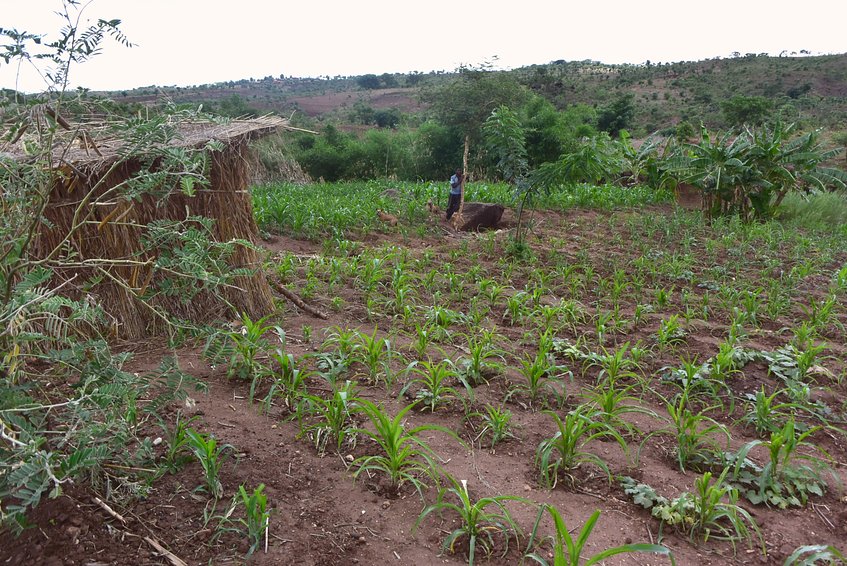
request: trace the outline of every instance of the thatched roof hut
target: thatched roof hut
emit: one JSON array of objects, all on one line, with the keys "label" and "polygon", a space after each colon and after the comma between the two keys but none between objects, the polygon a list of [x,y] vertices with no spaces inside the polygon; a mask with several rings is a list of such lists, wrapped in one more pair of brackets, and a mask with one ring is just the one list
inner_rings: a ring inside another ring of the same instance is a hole
[{"label": "thatched roof hut", "polygon": [[[234,287],[224,288],[223,300],[213,300],[211,294],[202,290],[189,301],[178,294],[158,293],[146,304],[134,297],[155,288],[159,274],[154,275],[153,262],[163,250],[144,251],[141,241],[147,224],[162,220],[184,220],[190,215],[214,219],[213,237],[220,243],[238,239],[256,243],[258,231],[253,218],[251,200],[248,190],[248,142],[286,127],[288,122],[278,117],[268,117],[222,122],[190,122],[174,124],[177,134],[167,142],[170,147],[203,149],[211,139],[219,142],[223,149],[209,152],[211,185],[190,196],[178,190],[170,191],[164,200],[147,194],[138,199],[98,198],[112,188],[124,182],[145,167],[145,156],[126,155],[126,142],[98,134],[96,126],[69,132],[77,141],[60,145],[54,153],[55,166],[63,173],[52,187],[44,215],[46,219],[33,243],[34,256],[44,258],[59,246],[69,247],[75,257],[69,268],[54,265],[54,285],[65,283],[62,291],[78,297],[84,294],[102,306],[112,319],[114,335],[128,340],[159,333],[167,326],[150,306],[180,318],[202,323],[225,317],[230,320],[236,310],[257,319],[273,311],[273,297],[261,267],[258,252],[250,247],[239,244],[226,261],[231,267],[252,269],[252,274],[237,278]],[[84,225],[63,243],[75,220],[73,215],[81,203],[89,215]],[[99,273],[101,281],[95,288],[84,289],[78,284]],[[1,149],[19,159],[26,159],[13,144]],[[94,206],[87,205],[82,199],[93,190]],[[89,265],[84,261],[104,258],[111,261]]]}]

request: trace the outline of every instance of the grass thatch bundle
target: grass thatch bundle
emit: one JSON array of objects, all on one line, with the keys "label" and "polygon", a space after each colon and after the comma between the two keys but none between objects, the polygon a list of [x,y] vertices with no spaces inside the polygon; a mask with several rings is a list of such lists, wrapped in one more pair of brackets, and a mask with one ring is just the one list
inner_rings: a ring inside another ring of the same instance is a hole
[{"label": "grass thatch bundle", "polygon": [[[219,243],[240,240],[256,243],[257,234],[248,187],[248,141],[286,126],[284,119],[275,116],[224,123],[186,123],[178,125],[178,135],[169,143],[172,147],[203,148],[211,139],[220,143],[221,150],[208,152],[211,186],[198,189],[193,197],[178,191],[169,191],[163,200],[148,193],[133,200],[101,197],[146,167],[143,157],[126,156],[124,146],[114,140],[97,136],[95,127],[87,129],[84,138],[78,132],[71,134],[82,143],[63,144],[60,155],[54,154],[57,169],[62,173],[52,187],[44,215],[46,219],[35,238],[32,251],[35,258],[44,258],[58,247],[74,257],[67,268],[55,263],[53,285],[65,284],[62,289],[77,297],[87,296],[102,306],[113,320],[113,333],[120,338],[133,339],[161,332],[165,326],[153,307],[182,319],[203,322],[233,316],[233,309],[257,319],[273,310],[273,296],[260,266],[261,260],[256,250],[248,245],[235,244],[233,252],[225,258],[230,267],[252,270],[224,287],[222,301],[202,289],[189,301],[179,294],[158,293],[148,303],[133,296],[149,294],[163,276],[154,272],[153,263],[164,250],[146,249],[141,245],[149,223],[163,220],[184,221],[190,217],[204,217],[214,220],[212,238]],[[78,220],[77,210],[88,216],[83,226],[75,231],[70,230]],[[89,279],[99,275],[99,283],[93,288],[83,288],[80,283]],[[91,204],[82,201],[87,196]]]}]

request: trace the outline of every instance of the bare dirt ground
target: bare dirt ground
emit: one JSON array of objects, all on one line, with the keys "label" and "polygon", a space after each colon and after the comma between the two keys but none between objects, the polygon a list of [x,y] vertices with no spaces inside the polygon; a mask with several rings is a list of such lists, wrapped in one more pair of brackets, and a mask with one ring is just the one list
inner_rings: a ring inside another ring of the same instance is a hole
[{"label": "bare dirt ground", "polygon": [[[432,514],[413,530],[424,503],[408,484],[399,494],[390,493],[380,476],[353,478],[349,459],[374,452],[374,444],[361,438],[356,445],[320,456],[282,403],[265,414],[247,399],[249,383],[227,379],[225,367],[210,368],[198,347],[179,350],[180,366],[208,385],[208,393],[191,393],[192,403],[169,410],[197,417],[192,426],[236,447],[221,472],[225,495],[217,514],[241,484],[251,488],[263,483],[272,509],[266,553],[262,548],[247,561],[252,564],[458,564],[466,562],[460,543],[453,554],[441,550],[441,541],[456,525],[454,514]],[[0,536],[0,564],[177,564],[158,554],[144,537],[156,540],[187,564],[243,564],[247,541],[229,532],[215,538],[213,522],[203,525],[204,509],[209,513],[209,498],[193,491],[202,482],[200,464],[194,462],[154,483],[148,498],[113,509],[125,518],[123,523],[103,510],[88,490],[71,488],[57,500],[43,502],[30,517],[36,525],[17,539]],[[631,542],[658,542],[659,524],[592,465],[578,469],[576,485],[540,486],[533,461],[538,443],[556,431],[551,418],[517,397],[505,405],[512,411],[516,437],[490,449],[476,441],[480,423],[468,424],[458,403],[431,413],[415,410],[408,414],[407,428],[421,424],[439,424],[455,432],[465,443],[438,431],[423,434],[447,473],[467,481],[472,496],[514,495],[558,507],[570,529],[579,529],[596,508],[603,512],[585,553]],[[743,503],[762,529],[768,556],[746,545],[714,541],[696,545],[667,528],[661,541],[673,550],[678,564],[780,564],[795,547],[812,543],[839,544],[847,539],[847,500],[836,486],[804,508],[780,510]],[[287,351],[299,360],[319,349],[328,328],[357,328],[390,336],[399,355],[391,365],[396,373],[416,357],[409,349],[412,333],[387,312],[369,315],[355,281],[349,278],[330,292],[323,288],[307,300],[329,311],[328,321],[314,318],[287,304],[278,321],[287,333]],[[575,259],[587,251],[598,272],[608,276],[612,258],[628,258],[632,250],[615,237],[614,212],[539,213],[530,243],[542,269],[553,253]],[[399,244],[414,258],[431,257],[431,267],[463,274],[467,302],[450,306],[461,312],[478,292],[468,271],[479,265],[487,277],[502,278],[505,233],[482,237],[450,234],[445,225],[444,238],[402,239],[392,230],[368,238],[365,248]],[[602,457],[615,474],[632,475],[670,497],[693,488],[694,472],[681,473],[671,453],[670,440],[657,435],[648,441],[635,468],[614,442],[593,441],[586,449]],[[501,403],[511,384],[517,382],[520,356],[535,353],[535,337],[527,328],[508,324],[499,305],[487,318],[508,347],[507,368],[475,389],[475,406]],[[655,350],[642,371],[654,377],[685,354],[712,357],[729,321],[720,314],[706,322],[694,320],[685,345],[673,352]],[[267,246],[273,254],[293,253],[302,261],[288,287],[299,291],[306,283],[307,259],[324,253],[320,244],[275,236]],[[359,381],[363,397],[383,405],[392,416],[410,401],[399,394],[403,384],[370,385],[354,365],[347,379]],[[615,334],[607,345],[652,341],[661,316],[680,309],[678,288],[665,312],[652,312],[643,326]],[[737,395],[779,385],[763,366],[750,365],[730,384]],[[745,346],[771,350],[787,341],[781,330],[787,321],[766,321],[745,341]],[[563,414],[580,401],[583,389],[594,384],[597,368],[584,371],[574,365]],[[828,449],[843,480],[847,451],[844,435],[823,432],[814,438]],[[153,368],[168,352],[154,343],[136,347],[136,371]],[[733,423],[744,409],[739,402],[736,414],[717,417],[731,429],[734,449],[753,438],[750,432]],[[533,526],[537,509],[524,503],[508,504],[525,535]],[[484,564],[516,564],[525,548],[525,536],[502,557],[502,545]],[[606,564],[668,564],[666,558],[632,553],[611,558]],[[832,372],[844,371],[843,333],[829,337]],[[529,270],[518,268],[506,282],[514,291],[529,283]],[[661,427],[657,420],[640,414],[631,418],[645,433]],[[461,341],[440,344],[446,357],[456,360],[463,355]],[[805,281],[802,293],[817,293],[827,284],[823,276]],[[656,396],[647,394],[641,402],[661,415],[664,410]],[[819,391],[836,403],[845,399],[844,387]],[[328,391],[325,380],[312,376],[307,385],[315,393]],[[590,332],[593,325],[581,324],[575,331],[560,331],[562,338]],[[327,309],[333,295],[344,298],[341,310]],[[669,252],[679,243],[670,238],[656,243]],[[553,283],[546,303],[565,293]],[[657,207],[642,214],[669,214],[668,207]],[[565,248],[554,249],[556,237],[568,242]],[[671,392],[655,378],[656,391]],[[625,317],[631,318],[634,302],[628,302]],[[434,489],[425,492],[427,503],[435,499]],[[304,326],[311,329],[310,341],[304,340]],[[749,276],[755,278],[758,267],[751,264]],[[494,239],[494,247],[485,249],[486,238]],[[421,289],[421,305],[431,304]],[[548,520],[541,530],[552,533]]]}]

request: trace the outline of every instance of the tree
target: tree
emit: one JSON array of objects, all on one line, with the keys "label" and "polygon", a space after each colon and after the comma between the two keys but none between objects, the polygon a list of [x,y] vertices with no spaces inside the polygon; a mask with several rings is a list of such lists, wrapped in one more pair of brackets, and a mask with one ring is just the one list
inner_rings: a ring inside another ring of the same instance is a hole
[{"label": "tree", "polygon": [[611,136],[615,137],[624,129],[630,127],[635,113],[634,94],[628,92],[618,96],[611,104],[601,109],[597,118],[597,128],[601,131],[608,132]]},{"label": "tree", "polygon": [[607,133],[603,132],[593,137],[583,139],[574,150],[563,153],[556,161],[543,164],[532,174],[533,183],[550,190],[563,184],[582,183],[589,183],[594,184],[613,181],[620,176],[623,171],[625,163],[621,150],[620,144],[610,138]]},{"label": "tree", "polygon": [[381,85],[380,79],[377,75],[373,74],[366,74],[358,77],[356,81],[359,87],[369,90],[379,89]]},{"label": "tree", "polygon": [[395,108],[388,108],[386,109],[380,109],[375,111],[374,116],[374,123],[380,128],[395,128],[400,121],[401,116],[399,111]]},{"label": "tree", "polygon": [[731,126],[740,127],[745,125],[754,126],[758,126],[765,122],[772,108],[772,100],[759,96],[750,96],[736,95],[731,98],[722,102],[721,107],[726,122]]},{"label": "tree", "polygon": [[384,73],[379,77],[380,83],[382,88],[393,88],[397,86],[398,82],[394,74],[388,73]]},{"label": "tree", "polygon": [[518,215],[518,221],[515,233],[515,241],[519,249],[523,249],[523,212],[525,204],[532,194],[532,186],[527,179],[529,168],[524,131],[515,113],[508,106],[502,105],[491,112],[482,127],[486,144],[490,151],[496,155],[497,167],[504,179],[515,187],[515,196],[519,200]]},{"label": "tree", "polygon": [[713,137],[703,128],[698,144],[682,144],[680,151],[670,162],[680,181],[689,183],[702,191],[704,212],[710,217],[737,212],[744,220],[770,218],[787,194],[793,190],[808,191],[824,190],[829,187],[844,189],[847,184],[847,174],[840,170],[822,165],[837,155],[841,149],[826,150],[818,141],[819,132],[815,131],[796,137],[791,137],[795,126],[777,123],[772,127],[764,127],[758,130],[745,129],[740,135],[728,132]]},{"label": "tree", "polygon": [[494,109],[501,106],[518,107],[528,98],[528,91],[511,76],[491,71],[487,64],[478,68],[460,67],[456,78],[422,92],[422,99],[431,104],[431,112],[442,123],[449,127],[457,130],[466,142],[466,149],[480,139],[482,125]]}]

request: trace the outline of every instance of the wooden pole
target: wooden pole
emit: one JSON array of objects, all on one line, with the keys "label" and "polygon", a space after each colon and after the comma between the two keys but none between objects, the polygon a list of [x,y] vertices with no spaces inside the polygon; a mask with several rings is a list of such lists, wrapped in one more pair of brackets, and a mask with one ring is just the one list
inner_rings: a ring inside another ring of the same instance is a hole
[{"label": "wooden pole", "polygon": [[458,230],[464,223],[463,213],[464,199],[464,185],[467,177],[468,167],[469,145],[469,135],[466,134],[464,142],[462,178],[460,185],[460,204],[458,212],[454,216],[453,224],[454,228]]}]

